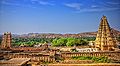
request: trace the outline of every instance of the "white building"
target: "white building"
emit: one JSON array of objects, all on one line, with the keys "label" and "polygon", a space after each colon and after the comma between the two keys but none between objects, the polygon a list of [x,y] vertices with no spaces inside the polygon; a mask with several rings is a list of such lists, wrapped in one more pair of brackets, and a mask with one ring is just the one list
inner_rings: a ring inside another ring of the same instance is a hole
[{"label": "white building", "polygon": [[79,52],[97,52],[99,50],[96,48],[80,48],[82,49],[77,48],[75,49]]}]

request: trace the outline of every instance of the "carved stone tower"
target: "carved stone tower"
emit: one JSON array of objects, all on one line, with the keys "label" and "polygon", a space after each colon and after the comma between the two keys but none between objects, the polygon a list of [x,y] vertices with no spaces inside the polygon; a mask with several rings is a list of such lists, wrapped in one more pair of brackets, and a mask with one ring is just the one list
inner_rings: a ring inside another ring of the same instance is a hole
[{"label": "carved stone tower", "polygon": [[101,19],[100,25],[98,31],[95,42],[95,47],[103,51],[105,50],[109,51],[114,50],[115,46],[116,46],[116,42],[112,32],[111,33],[111,29],[108,23],[106,16],[103,16]]},{"label": "carved stone tower", "polygon": [[6,34],[5,32],[2,38],[1,48],[4,49],[10,49],[11,47],[11,41],[12,37],[10,32],[6,32]]}]

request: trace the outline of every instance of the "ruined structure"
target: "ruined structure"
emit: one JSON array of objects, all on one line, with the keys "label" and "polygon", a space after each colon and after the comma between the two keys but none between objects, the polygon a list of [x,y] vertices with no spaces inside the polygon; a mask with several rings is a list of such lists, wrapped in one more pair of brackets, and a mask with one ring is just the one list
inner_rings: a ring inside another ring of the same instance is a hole
[{"label": "ruined structure", "polygon": [[10,49],[11,48],[11,44],[12,36],[10,32],[6,32],[6,34],[5,32],[2,38],[1,48],[4,49]]},{"label": "ruined structure", "polygon": [[108,50],[109,51],[114,50],[114,49],[116,45],[116,41],[114,37],[112,31],[111,33],[111,29],[108,23],[106,16],[103,16],[101,19],[100,25],[98,31],[95,42],[95,47],[98,48],[98,49],[103,51]]}]

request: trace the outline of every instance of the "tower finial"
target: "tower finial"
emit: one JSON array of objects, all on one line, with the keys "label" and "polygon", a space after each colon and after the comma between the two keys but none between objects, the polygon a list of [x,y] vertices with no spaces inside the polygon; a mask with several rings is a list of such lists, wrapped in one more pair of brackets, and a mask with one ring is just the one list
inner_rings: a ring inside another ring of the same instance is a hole
[{"label": "tower finial", "polygon": [[103,15],[102,19],[107,19],[105,15]]}]

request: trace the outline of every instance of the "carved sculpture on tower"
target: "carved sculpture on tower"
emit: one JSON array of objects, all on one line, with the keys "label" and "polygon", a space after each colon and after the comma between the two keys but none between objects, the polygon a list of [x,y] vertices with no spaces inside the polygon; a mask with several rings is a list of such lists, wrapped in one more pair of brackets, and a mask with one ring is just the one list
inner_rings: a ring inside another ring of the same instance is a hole
[{"label": "carved sculpture on tower", "polygon": [[12,37],[10,32],[6,32],[6,34],[5,32],[2,38],[1,49],[10,49],[11,47],[11,43]]},{"label": "carved sculpture on tower", "polygon": [[99,50],[106,51],[110,51],[114,50],[114,49],[116,46],[116,41],[114,37],[112,31],[111,33],[111,29],[108,23],[106,16],[103,16],[101,19],[101,20],[98,31],[95,42],[95,47],[99,49]]}]

